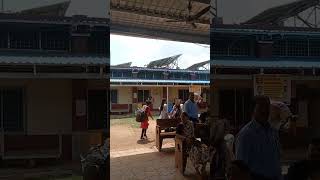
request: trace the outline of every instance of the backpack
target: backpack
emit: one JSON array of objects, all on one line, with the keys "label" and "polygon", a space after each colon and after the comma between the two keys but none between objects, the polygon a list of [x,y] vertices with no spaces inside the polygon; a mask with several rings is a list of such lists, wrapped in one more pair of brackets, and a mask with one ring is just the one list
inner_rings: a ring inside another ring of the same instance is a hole
[{"label": "backpack", "polygon": [[147,115],[144,109],[142,108],[140,108],[136,110],[136,120],[137,122],[141,122],[145,120],[147,116]]}]

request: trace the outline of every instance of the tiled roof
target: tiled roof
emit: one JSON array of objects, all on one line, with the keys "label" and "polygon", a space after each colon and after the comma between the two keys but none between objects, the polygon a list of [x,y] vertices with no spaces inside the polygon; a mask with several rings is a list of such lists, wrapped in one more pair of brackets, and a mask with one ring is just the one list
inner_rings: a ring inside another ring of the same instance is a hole
[{"label": "tiled roof", "polygon": [[109,65],[110,60],[108,59],[110,58],[102,57],[98,57],[92,56],[94,57],[84,56],[18,56],[0,55],[0,64],[14,64],[21,65],[30,64],[41,65],[39,64],[46,65]]}]

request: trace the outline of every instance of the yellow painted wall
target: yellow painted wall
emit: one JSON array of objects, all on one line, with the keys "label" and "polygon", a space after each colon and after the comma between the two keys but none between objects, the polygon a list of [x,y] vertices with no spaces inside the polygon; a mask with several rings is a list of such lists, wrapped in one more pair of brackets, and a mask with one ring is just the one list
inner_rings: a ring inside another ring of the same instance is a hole
[{"label": "yellow painted wall", "polygon": [[130,87],[113,87],[110,89],[114,89],[118,90],[118,104],[132,104],[132,88]]},{"label": "yellow painted wall", "polygon": [[26,96],[27,106],[27,129],[29,134],[36,134],[59,133],[57,132],[66,133],[70,133],[72,130],[72,85],[70,80],[34,80],[29,82],[26,90],[27,98]]},{"label": "yellow painted wall", "polygon": [[60,132],[65,133],[71,133],[72,129],[72,87],[71,80],[19,80],[12,79],[8,80],[0,80],[0,86],[5,88],[8,87],[17,87],[24,88],[25,92],[24,102],[26,106],[25,107],[25,120],[24,122],[26,129],[25,129],[28,134],[52,134]]}]

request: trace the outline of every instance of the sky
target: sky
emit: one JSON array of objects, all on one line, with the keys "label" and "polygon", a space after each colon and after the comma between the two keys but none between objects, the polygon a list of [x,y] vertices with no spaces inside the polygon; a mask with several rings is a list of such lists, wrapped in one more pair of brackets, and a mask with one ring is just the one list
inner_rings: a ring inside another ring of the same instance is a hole
[{"label": "sky", "polygon": [[[71,2],[68,10],[66,13],[67,17],[75,14],[82,15],[86,15],[90,17],[100,17],[104,18],[107,17],[107,7],[110,7],[107,5],[108,0],[71,0]],[[61,2],[64,2],[68,0],[4,0],[4,8],[5,10],[16,11],[42,6],[49,5]]]},{"label": "sky", "polygon": [[177,42],[173,41],[158,40],[154,39],[140,38],[125,36],[115,35],[111,34],[110,39],[111,65],[115,65],[123,63],[132,62],[132,66],[142,66],[146,65],[151,61],[160,59],[180,54],[182,54],[178,61],[179,68],[186,68],[196,63],[209,60],[210,56],[210,47],[205,48],[206,45],[201,45],[190,43]]}]

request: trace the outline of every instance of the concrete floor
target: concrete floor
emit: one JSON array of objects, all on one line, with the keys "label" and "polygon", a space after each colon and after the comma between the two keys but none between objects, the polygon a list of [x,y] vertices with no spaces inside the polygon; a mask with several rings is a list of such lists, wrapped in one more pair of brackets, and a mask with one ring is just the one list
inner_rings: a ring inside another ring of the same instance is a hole
[{"label": "concrete floor", "polygon": [[[174,148],[174,139],[164,140],[163,147],[163,152],[159,152],[155,147],[155,121],[150,120],[149,128],[147,134],[149,139],[143,141],[139,140],[141,129],[127,124],[115,125],[111,125],[110,133],[111,137],[110,142],[110,163],[111,169],[110,173],[111,180],[143,180],[152,179],[174,180],[178,180],[197,179],[195,171],[189,161],[188,162],[184,177],[175,169]],[[304,149],[299,150],[294,150],[284,153],[284,158],[283,173],[286,174],[289,162],[299,156],[302,156],[297,159],[303,158]],[[209,174],[209,163],[207,167]]]}]

